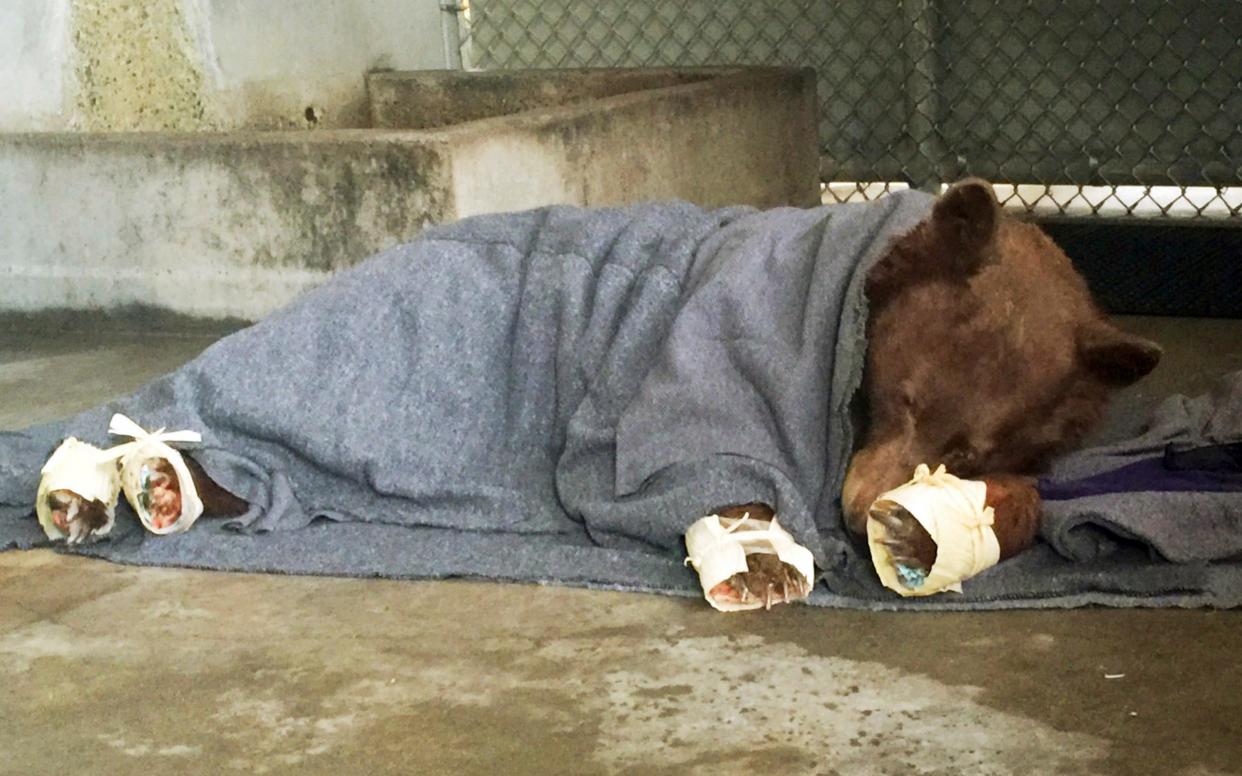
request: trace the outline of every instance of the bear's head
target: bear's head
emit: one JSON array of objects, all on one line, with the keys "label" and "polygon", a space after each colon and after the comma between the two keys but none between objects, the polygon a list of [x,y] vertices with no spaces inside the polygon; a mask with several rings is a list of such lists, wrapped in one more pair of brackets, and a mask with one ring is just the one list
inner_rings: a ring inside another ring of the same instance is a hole
[{"label": "bear's head", "polygon": [[864,530],[868,508],[877,495],[907,480],[918,463],[943,464],[958,477],[1037,473],[1057,454],[1076,446],[1102,417],[1110,395],[1152,371],[1162,354],[1158,345],[1120,330],[1102,314],[1069,259],[1039,227],[1004,215],[988,183],[972,180],[957,184],[939,198],[927,219],[895,242],[871,272],[879,285],[868,284],[872,303],[864,391],[868,423],[849,468],[842,497],[848,525],[856,531]]}]

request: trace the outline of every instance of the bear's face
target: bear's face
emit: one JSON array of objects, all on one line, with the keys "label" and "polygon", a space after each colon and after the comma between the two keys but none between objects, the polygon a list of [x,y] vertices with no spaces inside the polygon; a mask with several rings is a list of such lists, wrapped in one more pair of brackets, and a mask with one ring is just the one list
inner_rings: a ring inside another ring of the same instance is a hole
[{"label": "bear's face", "polygon": [[959,477],[1037,473],[1055,455],[1076,445],[1101,418],[1111,393],[1152,371],[1161,353],[1155,344],[1120,331],[1101,314],[1068,258],[1038,227],[1003,217],[989,186],[972,181],[955,186],[939,200],[928,220],[897,241],[868,277],[872,308],[864,389],[869,418],[862,445],[851,462],[842,497],[851,529],[862,530],[871,501],[880,493],[907,480],[918,463],[942,464]]}]

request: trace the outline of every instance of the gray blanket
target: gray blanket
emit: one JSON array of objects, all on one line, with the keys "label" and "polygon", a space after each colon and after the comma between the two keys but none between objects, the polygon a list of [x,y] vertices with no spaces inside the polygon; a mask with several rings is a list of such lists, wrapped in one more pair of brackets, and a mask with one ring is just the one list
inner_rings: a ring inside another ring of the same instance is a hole
[{"label": "gray blanket", "polygon": [[255,506],[238,521],[201,521],[188,533],[160,538],[145,534],[123,506],[111,538],[76,551],[127,563],[312,574],[429,578],[465,576],[698,595],[696,578],[683,565],[682,533],[692,520],[726,504],[760,501],[775,505],[784,525],[811,550],[824,575],[810,602],[829,606],[963,608],[1030,606],[1238,604],[1242,577],[1236,565],[1173,564],[1122,551],[1086,564],[1069,562],[1044,545],[982,574],[959,596],[905,602],[879,587],[864,551],[842,529],[838,495],[853,442],[849,404],[859,384],[865,348],[862,278],[889,241],[928,214],[930,196],[906,192],[871,204],[757,212],[743,207],[709,212],[679,202],[590,211],[563,207],[477,218],[437,229],[361,264],[268,318],[215,344],[192,362],[128,397],[57,423],[0,435],[0,547],[31,547],[44,540],[30,512],[41,463],[66,434],[105,445],[108,417],[120,410],[148,427],[191,428],[205,433],[195,455],[215,479]]},{"label": "gray blanket", "polygon": [[1242,371],[1222,377],[1212,392],[1199,397],[1173,396],[1160,403],[1138,437],[1069,455],[1058,461],[1045,487],[1043,537],[1065,557],[1082,562],[1097,562],[1137,543],[1153,557],[1179,563],[1242,560]]}]

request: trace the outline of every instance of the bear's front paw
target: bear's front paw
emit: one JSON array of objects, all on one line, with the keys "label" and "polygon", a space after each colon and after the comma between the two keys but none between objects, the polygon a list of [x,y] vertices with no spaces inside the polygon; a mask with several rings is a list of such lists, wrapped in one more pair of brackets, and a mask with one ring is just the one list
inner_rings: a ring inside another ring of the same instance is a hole
[{"label": "bear's front paw", "polygon": [[698,572],[700,584],[708,602],[719,611],[736,611],[771,607],[775,603],[786,603],[807,598],[814,583],[814,560],[809,550],[795,541],[767,508],[754,510],[771,518],[755,520],[749,511],[744,511],[739,518],[712,514],[695,522],[686,533],[687,561]]},{"label": "bear's front paw", "polygon": [[869,511],[867,534],[873,563],[882,584],[902,596],[924,596],[946,591],[963,592],[961,583],[997,563],[999,559],[999,544],[994,529],[994,510],[986,504],[986,482],[963,480],[947,473],[943,464],[933,473],[927,465],[919,464],[909,482],[880,495]]},{"label": "bear's front paw", "polygon": [[35,501],[35,514],[49,540],[77,544],[109,534],[111,529],[120,486],[115,454],[69,436],[58,446],[43,467]]},{"label": "bear's front paw", "polygon": [[890,500],[880,500],[873,504],[869,512],[869,517],[883,525],[886,530],[881,542],[888,550],[899,580],[906,588],[917,589],[922,585],[935,563],[937,555],[937,545],[919,521],[902,505]]}]

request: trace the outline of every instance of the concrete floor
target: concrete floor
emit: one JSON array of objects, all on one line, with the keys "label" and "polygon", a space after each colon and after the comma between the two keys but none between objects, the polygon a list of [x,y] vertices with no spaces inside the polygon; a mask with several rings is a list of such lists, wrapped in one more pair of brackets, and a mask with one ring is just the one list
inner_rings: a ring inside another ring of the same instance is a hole
[{"label": "concrete floor", "polygon": [[[1242,675],[1237,668],[1242,616],[1235,612],[1090,610],[964,614],[872,614],[785,607],[771,612],[721,616],[699,601],[543,587],[457,582],[424,583],[250,575],[125,567],[42,551],[0,553],[0,774],[300,773],[496,773],[1141,774],[1242,774]],[[129,390],[196,353],[213,339],[203,335],[146,340],[118,333],[36,338],[0,327],[0,429],[51,419]],[[1130,319],[1128,327],[1164,341],[1169,352],[1158,372],[1119,403],[1109,433],[1121,433],[1143,408],[1173,389],[1202,390],[1213,374],[1242,367],[1242,322]]]}]

